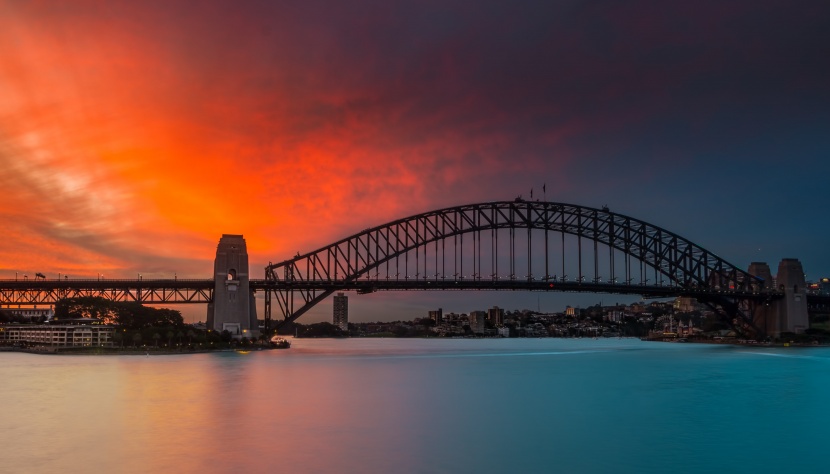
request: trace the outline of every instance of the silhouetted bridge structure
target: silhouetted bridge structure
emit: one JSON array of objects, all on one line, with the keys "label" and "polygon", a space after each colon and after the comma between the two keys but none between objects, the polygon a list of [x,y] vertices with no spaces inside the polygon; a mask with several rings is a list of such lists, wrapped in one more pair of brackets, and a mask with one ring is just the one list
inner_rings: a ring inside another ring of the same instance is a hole
[{"label": "silhouetted bridge structure", "polygon": [[[278,311],[277,327],[295,320],[334,292],[352,290],[360,293],[403,290],[488,290],[551,291],[633,294],[649,297],[689,296],[705,304],[745,332],[766,333],[758,324],[758,308],[774,306],[794,290],[812,306],[830,305],[830,297],[804,293],[804,286],[773,285],[768,275],[750,274],[700,246],[672,232],[632,217],[612,212],[607,208],[596,208],[560,203],[517,200],[465,205],[426,212],[367,229],[322,248],[265,267],[265,279],[248,279],[249,292],[265,292],[265,322],[270,325],[272,313]],[[0,304],[51,304],[62,298],[97,296],[119,301],[136,301],[149,304],[211,303],[218,287],[217,279],[115,280],[54,280],[0,281]]]}]

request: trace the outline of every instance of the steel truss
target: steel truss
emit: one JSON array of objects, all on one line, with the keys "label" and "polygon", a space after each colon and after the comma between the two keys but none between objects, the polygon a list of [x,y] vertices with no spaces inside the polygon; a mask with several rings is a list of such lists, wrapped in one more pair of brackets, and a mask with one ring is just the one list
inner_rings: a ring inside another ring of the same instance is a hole
[{"label": "steel truss", "polygon": [[[423,213],[371,228],[319,249],[265,268],[266,322],[271,320],[272,300],[276,301],[283,318],[278,325],[295,320],[315,305],[339,289],[356,289],[360,292],[408,289],[532,289],[552,291],[590,291],[620,293],[694,296],[724,311],[746,328],[752,329],[751,318],[741,308],[745,302],[781,296],[764,288],[764,282],[681,236],[638,219],[601,209],[562,203],[517,200],[466,205]],[[576,278],[565,276],[569,268],[575,272]],[[516,274],[521,267],[528,272],[524,275]],[[520,280],[531,285],[517,285]]]},{"label": "steel truss", "polygon": [[58,300],[66,298],[99,297],[114,301],[132,301],[149,304],[209,303],[213,299],[214,280],[178,280],[38,280],[20,281],[10,280],[0,281],[0,305],[22,305],[55,304]]}]

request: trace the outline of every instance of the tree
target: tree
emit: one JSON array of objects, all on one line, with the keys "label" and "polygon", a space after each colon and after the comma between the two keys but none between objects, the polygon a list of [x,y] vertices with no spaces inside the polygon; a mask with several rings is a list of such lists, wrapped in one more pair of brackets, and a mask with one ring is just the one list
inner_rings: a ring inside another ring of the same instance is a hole
[{"label": "tree", "polygon": [[141,343],[142,339],[142,337],[140,333],[136,332],[133,336],[134,345],[137,347]]},{"label": "tree", "polygon": [[172,339],[174,336],[175,335],[173,331],[171,330],[170,329],[167,333],[168,341],[168,347],[171,347],[172,345]]},{"label": "tree", "polygon": [[158,347],[158,342],[161,338],[161,335],[157,332],[153,334],[152,338],[154,339],[156,347]]},{"label": "tree", "polygon": [[113,334],[113,342],[117,343],[121,343],[120,344],[123,349],[123,342],[124,336],[122,332],[116,331]]},{"label": "tree", "polygon": [[55,313],[54,318],[57,320],[68,319],[91,318],[97,318],[102,320],[106,323],[111,323],[116,320],[118,303],[99,297],[81,297],[77,298],[60,299],[55,305]]},{"label": "tree", "polygon": [[60,299],[55,305],[55,319],[97,318],[102,320],[106,323],[113,323],[129,329],[137,329],[151,327],[162,327],[169,326],[180,327],[185,323],[179,311],[164,308],[160,309],[146,307],[137,302],[120,302],[112,301],[99,297],[82,297]]}]

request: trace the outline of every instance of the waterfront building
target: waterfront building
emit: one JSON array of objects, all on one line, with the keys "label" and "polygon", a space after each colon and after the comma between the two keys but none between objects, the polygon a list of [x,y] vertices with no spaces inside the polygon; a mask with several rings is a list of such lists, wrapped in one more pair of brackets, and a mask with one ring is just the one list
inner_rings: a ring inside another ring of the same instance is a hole
[{"label": "waterfront building", "polygon": [[443,317],[442,308],[440,308],[436,311],[429,311],[429,319],[433,320],[437,324],[441,324],[443,321]]},{"label": "waterfront building", "polygon": [[0,311],[30,320],[34,320],[42,318],[49,320],[54,317],[54,310],[50,307],[39,308],[35,307],[17,308],[1,308]]},{"label": "waterfront building", "polygon": [[113,335],[115,330],[114,326],[98,324],[62,324],[60,325],[9,325],[0,327],[0,339],[9,344],[22,343],[32,346],[44,346],[52,348],[73,347],[113,347]]},{"label": "waterfront building", "polygon": [[483,334],[485,331],[485,318],[489,315],[483,311],[471,311],[469,314],[469,324],[472,331],[477,334]]},{"label": "waterfront building", "polygon": [[344,331],[348,331],[348,297],[343,292],[339,292],[336,296],[333,297],[333,324]]},{"label": "waterfront building", "polygon": [[575,316],[575,308],[574,308],[570,306],[566,306],[565,315],[571,317]]},{"label": "waterfront building", "polygon": [[624,316],[624,312],[619,310],[610,310],[606,315],[605,319],[610,322],[616,322],[618,323],[622,321]]},{"label": "waterfront building", "polygon": [[688,297],[677,297],[673,303],[673,309],[678,312],[690,312],[699,311],[703,308],[698,301],[694,298]]},{"label": "waterfront building", "polygon": [[498,307],[499,306],[494,306],[488,310],[488,318],[493,326],[501,326],[504,322],[504,310]]}]

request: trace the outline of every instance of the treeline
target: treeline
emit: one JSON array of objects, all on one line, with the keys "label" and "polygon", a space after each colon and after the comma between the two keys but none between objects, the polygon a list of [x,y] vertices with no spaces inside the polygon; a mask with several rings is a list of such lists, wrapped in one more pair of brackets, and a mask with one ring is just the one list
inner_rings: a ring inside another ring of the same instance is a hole
[{"label": "treeline", "polygon": [[[0,309],[0,324],[17,323],[25,323],[30,320],[23,316],[14,314],[11,312]],[[45,317],[42,317],[37,320],[45,319]]]},{"label": "treeline", "polygon": [[100,297],[64,298],[56,303],[54,319],[58,321],[68,319],[91,318],[97,318],[108,324],[114,324],[127,329],[139,329],[157,327],[181,327],[185,325],[180,311],[164,308],[155,308],[144,306],[137,302],[120,302],[108,300]]},{"label": "treeline", "polygon": [[307,325],[295,322],[291,322],[284,325],[280,328],[279,333],[285,335],[294,335],[301,338],[303,337],[310,338],[347,337],[349,333],[330,323],[326,322],[315,323]]}]

